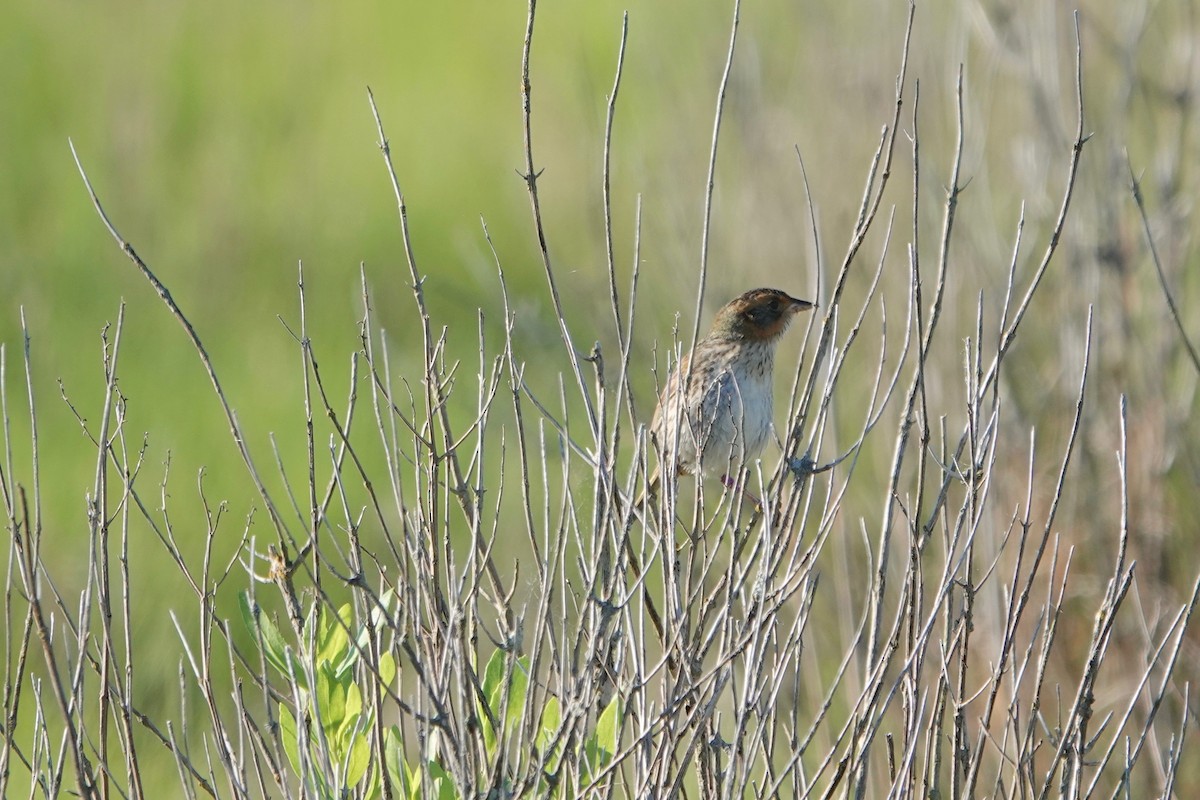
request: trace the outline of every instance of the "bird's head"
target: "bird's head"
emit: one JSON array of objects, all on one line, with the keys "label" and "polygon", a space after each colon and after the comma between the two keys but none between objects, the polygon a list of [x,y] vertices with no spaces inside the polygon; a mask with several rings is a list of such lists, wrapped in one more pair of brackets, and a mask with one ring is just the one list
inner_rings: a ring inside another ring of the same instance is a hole
[{"label": "bird's head", "polygon": [[773,341],[782,334],[795,314],[815,307],[815,303],[795,298],[779,290],[766,288],[760,288],[746,292],[732,300],[717,312],[710,335],[733,340],[752,341]]}]

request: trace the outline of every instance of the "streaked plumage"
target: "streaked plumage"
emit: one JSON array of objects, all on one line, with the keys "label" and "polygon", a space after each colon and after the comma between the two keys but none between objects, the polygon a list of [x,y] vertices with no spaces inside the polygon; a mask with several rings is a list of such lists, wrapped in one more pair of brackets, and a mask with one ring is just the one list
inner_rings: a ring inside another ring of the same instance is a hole
[{"label": "streaked plumage", "polygon": [[[755,289],[740,295],[717,312],[711,329],[670,375],[661,394],[649,429],[664,461],[673,461],[676,473],[731,476],[761,452],[769,437],[773,418],[773,366],[778,340],[796,313],[815,307],[813,303],[794,298],[776,289]],[[657,491],[662,465],[651,478],[650,492]],[[691,365],[691,376],[687,392],[679,391]]]}]

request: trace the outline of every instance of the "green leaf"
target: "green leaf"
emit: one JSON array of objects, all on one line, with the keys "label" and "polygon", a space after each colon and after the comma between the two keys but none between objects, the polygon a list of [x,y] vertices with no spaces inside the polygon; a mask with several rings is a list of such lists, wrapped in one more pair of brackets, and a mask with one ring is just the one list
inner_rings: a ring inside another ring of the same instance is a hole
[{"label": "green leaf", "polygon": [[403,769],[404,767],[406,793],[411,800],[420,800],[421,796],[421,790],[422,773],[420,769],[409,768],[407,764],[402,762]]},{"label": "green leaf", "polygon": [[523,656],[515,659],[506,683],[507,657],[505,651],[497,649],[492,655],[485,669],[483,688],[492,718],[480,710],[481,726],[489,754],[494,753],[500,737],[493,727],[492,717],[498,722],[503,719],[506,734],[511,732],[518,723],[526,701],[529,679],[529,657]]},{"label": "green leaf", "polygon": [[380,597],[379,604],[372,607],[370,614],[370,626],[364,624],[359,627],[356,641],[358,654],[370,652],[370,638],[372,630],[377,631],[383,631],[392,629],[394,625],[394,610],[398,603],[394,590],[389,589]]},{"label": "green leaf", "polygon": [[383,688],[391,686],[395,679],[397,671],[396,659],[390,651],[382,655],[379,661],[379,673]]},{"label": "green leaf", "polygon": [[299,742],[296,720],[289,709],[281,702],[279,708],[279,721],[281,737],[285,753],[295,772],[299,777],[300,773]]},{"label": "green leaf", "polygon": [[517,658],[512,668],[511,683],[508,693],[508,697],[506,721],[506,732],[511,732],[518,723],[526,702],[529,680],[530,661],[528,655]]},{"label": "green leaf", "polygon": [[458,795],[450,775],[437,761],[430,760],[428,764],[429,773],[432,779],[436,797],[440,800],[458,800]]},{"label": "green leaf", "polygon": [[[484,696],[492,701],[495,696],[496,689],[503,683],[505,664],[505,655],[502,650],[498,649],[493,652],[485,668],[484,677],[482,688]],[[494,703],[492,707],[494,711],[496,707]]]},{"label": "green leaf", "polygon": [[598,720],[595,732],[584,741],[584,760],[587,774],[594,776],[598,770],[610,761],[616,752],[619,739],[622,713],[619,698],[614,698],[601,714]]},{"label": "green leaf", "polygon": [[481,710],[479,714],[479,719],[480,727],[484,737],[485,750],[489,757],[495,753],[498,739],[496,731],[489,717]]},{"label": "green leaf", "polygon": [[327,735],[331,749],[340,761],[353,747],[355,739],[362,735],[359,725],[360,715],[350,715],[343,720],[337,729],[327,729]]},{"label": "green leaf", "polygon": [[344,717],[341,727],[341,732],[344,733],[355,726],[361,714],[362,708],[362,702],[361,691],[356,684],[350,683],[345,692]]},{"label": "green leaf", "polygon": [[[377,767],[370,770],[370,780],[364,788],[362,796],[374,800],[381,796],[382,788],[382,767]],[[368,767],[371,767],[370,757],[370,753],[368,753]]]},{"label": "green leaf", "polygon": [[370,764],[370,750],[366,735],[359,734],[354,736],[349,748],[345,772],[345,786],[352,789],[364,776]]},{"label": "green leaf", "polygon": [[323,662],[321,667],[317,670],[319,691],[314,698],[324,732],[336,759],[340,761],[350,746],[362,709],[362,697],[359,688],[347,678],[339,680],[334,677],[334,671],[328,662]]},{"label": "green leaf", "polygon": [[303,648],[306,653],[312,652],[316,652],[318,640],[316,635],[320,611],[320,607],[316,600],[310,607],[309,612],[305,619],[303,629]]},{"label": "green leaf", "polygon": [[407,765],[403,759],[402,745],[398,726],[392,725],[385,731],[384,746],[384,755],[385,765],[392,783],[403,791],[405,795],[412,797],[410,776]]},{"label": "green leaf", "polygon": [[[238,596],[243,621],[249,631],[256,636],[257,641],[261,642],[263,655],[270,664],[287,678],[291,672],[288,667],[286,654],[288,644],[272,621],[263,612],[262,608],[252,601],[248,592],[242,591]],[[296,679],[303,685],[301,676]]]},{"label": "green leaf", "polygon": [[244,624],[249,632],[255,633],[258,627],[257,622],[257,607],[251,599],[248,591],[244,590],[238,593],[238,599],[239,607]]},{"label": "green leaf", "polygon": [[622,711],[619,697],[614,697],[599,717],[594,738],[596,746],[598,759],[595,766],[602,766],[610,761],[617,751],[622,719]]},{"label": "green leaf", "polygon": [[[536,745],[539,751],[545,756],[548,749],[552,744],[561,725],[561,709],[557,697],[550,697],[543,710],[539,734],[536,741]],[[557,752],[552,757],[547,759],[546,765],[551,772],[555,770],[561,757],[561,752]]]},{"label": "green leaf", "polygon": [[394,589],[389,589],[380,596],[379,604],[372,611],[372,623],[377,629],[394,624],[395,611],[398,606],[398,599]]},{"label": "green leaf", "polygon": [[319,711],[322,719],[326,717],[330,708],[330,695],[333,690],[335,682],[332,679],[327,670],[318,668],[315,672],[315,682],[312,699],[314,704]]},{"label": "green leaf", "polygon": [[349,646],[348,630],[353,623],[353,609],[348,603],[339,608],[336,616],[331,616],[325,608],[320,615],[319,635],[316,658],[318,664],[324,661],[339,666],[339,672],[348,653],[355,653]]},{"label": "green leaf", "polygon": [[498,712],[500,700],[497,693],[503,682],[504,677],[505,657],[502,650],[497,649],[493,653],[485,668],[482,685],[483,695],[487,703],[487,708],[479,707],[478,713],[481,729],[484,736],[485,748],[489,756],[495,752],[498,739],[498,735],[491,719],[500,717]]}]

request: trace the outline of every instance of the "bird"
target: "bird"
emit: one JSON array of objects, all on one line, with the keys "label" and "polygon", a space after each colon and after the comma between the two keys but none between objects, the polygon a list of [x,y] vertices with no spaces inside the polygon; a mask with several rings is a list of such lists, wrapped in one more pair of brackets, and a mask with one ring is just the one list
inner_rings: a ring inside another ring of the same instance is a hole
[{"label": "bird", "polygon": [[[672,478],[695,473],[705,476],[718,469],[727,487],[748,461],[758,456],[770,435],[773,418],[773,376],[775,355],[779,340],[797,313],[818,307],[814,302],[798,299],[778,289],[760,288],[745,292],[724,305],[715,316],[710,330],[672,370],[659,396],[649,431],[660,456],[659,463],[633,508],[639,515],[660,488],[665,463]],[[668,643],[664,621],[652,600],[646,596],[645,610],[661,642]],[[642,577],[641,561],[630,538],[623,539],[627,563],[635,578]],[[606,658],[598,660],[602,685],[608,686],[614,669]],[[674,674],[679,668],[678,655],[668,652],[667,665]],[[608,566],[600,566],[601,574],[608,574]],[[601,564],[608,562],[602,553]]]},{"label": "bird", "polygon": [[663,386],[649,430],[661,458],[638,505],[658,492],[665,472],[673,478],[694,473],[706,478],[716,472],[728,487],[742,467],[758,456],[770,436],[773,420],[773,369],[778,342],[795,315],[817,307],[815,302],[798,299],[778,289],[756,288],[739,295],[717,311],[710,330],[676,366]]}]

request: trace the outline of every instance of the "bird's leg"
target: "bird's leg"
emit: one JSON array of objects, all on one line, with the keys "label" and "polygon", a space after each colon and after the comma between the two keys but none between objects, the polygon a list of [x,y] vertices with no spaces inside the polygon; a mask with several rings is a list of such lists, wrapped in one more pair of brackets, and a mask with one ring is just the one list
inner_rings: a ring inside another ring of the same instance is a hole
[{"label": "bird's leg", "polygon": [[[738,493],[742,498],[751,502],[754,508],[761,509],[762,505],[761,500],[747,489],[743,484]],[[724,473],[720,480],[725,487],[730,490],[738,490],[739,486],[736,479]]]}]

